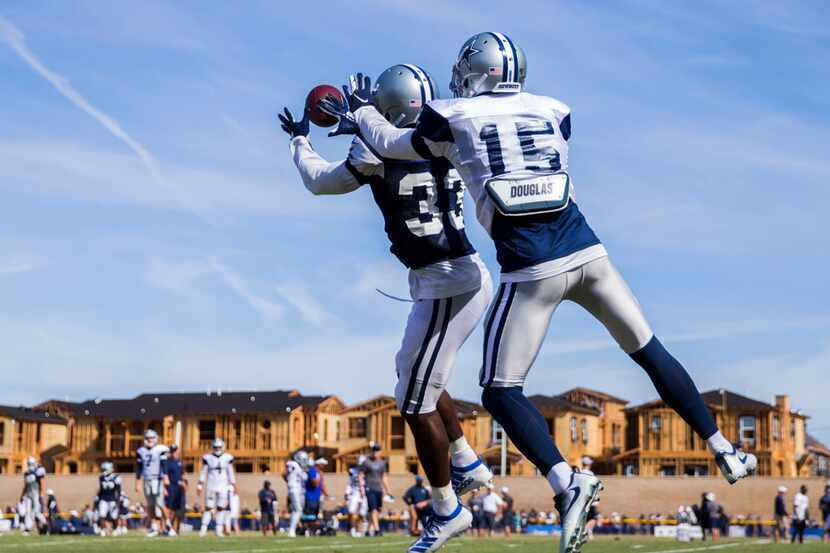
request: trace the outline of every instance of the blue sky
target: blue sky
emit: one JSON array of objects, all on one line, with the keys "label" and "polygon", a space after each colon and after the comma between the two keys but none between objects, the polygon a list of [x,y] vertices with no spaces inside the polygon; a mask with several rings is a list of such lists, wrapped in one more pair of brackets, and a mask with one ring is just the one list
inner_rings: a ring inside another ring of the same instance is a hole
[{"label": "blue sky", "polygon": [[[304,190],[289,158],[287,142],[274,117],[284,104],[299,109],[307,91],[319,82],[338,84],[354,69],[376,75],[392,63],[421,64],[446,88],[456,50],[470,34],[488,29],[506,32],[525,49],[529,62],[527,90],[557,97],[573,107],[571,166],[580,206],[638,296],[658,335],[686,365],[702,389],[725,387],[768,401],[781,392],[812,417],[810,428],[830,442],[827,374],[830,367],[830,264],[827,221],[830,127],[830,21],[821,3],[527,2],[520,11],[509,3],[414,2],[357,0],[342,4],[290,2],[62,3],[10,0],[0,6],[0,373],[0,403],[18,404],[56,397],[128,396],[150,390],[298,388],[307,393],[339,393],[347,402],[393,390],[393,361],[408,307],[377,295],[375,288],[406,295],[406,272],[389,255],[381,221],[368,189],[343,197],[314,198]],[[637,402],[656,397],[645,374],[614,346],[603,328],[575,305],[561,307],[527,385],[530,391],[551,394],[579,384],[595,387]],[[477,332],[464,349],[450,388],[458,396],[476,400],[481,335]],[[314,145],[331,160],[343,157],[347,142],[314,130]],[[467,217],[471,236],[495,275],[493,246],[472,217]]]}]

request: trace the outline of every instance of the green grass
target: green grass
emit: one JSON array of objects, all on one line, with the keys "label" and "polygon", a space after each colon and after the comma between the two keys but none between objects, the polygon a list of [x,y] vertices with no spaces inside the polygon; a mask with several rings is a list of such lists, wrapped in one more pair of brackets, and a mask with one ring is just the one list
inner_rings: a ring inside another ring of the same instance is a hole
[{"label": "green grass", "polygon": [[[133,532],[126,536],[105,538],[88,536],[21,536],[14,532],[0,537],[0,552],[85,553],[149,553],[158,552],[191,553],[287,553],[291,552],[352,553],[404,552],[411,541],[407,536],[399,535],[368,539],[352,539],[348,535],[329,538],[266,538],[250,533],[238,538],[216,538],[211,535],[202,539],[192,535],[175,538],[145,538],[142,533]],[[721,540],[714,544],[710,542],[679,543],[671,540],[650,538],[625,538],[617,540],[609,537],[599,537],[584,547],[584,553],[661,553],[691,551],[710,551],[761,552],[794,551],[790,544],[774,545],[753,539],[741,540]],[[466,538],[453,540],[442,550],[454,553],[554,553],[558,551],[558,541],[555,537],[519,536],[508,540],[500,537],[489,539]],[[812,541],[796,549],[800,553],[806,553],[830,551],[830,546]]]}]

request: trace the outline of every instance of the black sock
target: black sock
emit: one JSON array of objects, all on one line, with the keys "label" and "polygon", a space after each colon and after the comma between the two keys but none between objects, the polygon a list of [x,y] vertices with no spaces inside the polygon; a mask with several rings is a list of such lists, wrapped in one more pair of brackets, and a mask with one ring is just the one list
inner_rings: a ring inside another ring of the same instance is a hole
[{"label": "black sock", "polygon": [[654,335],[647,345],[630,355],[648,374],[663,401],[680,415],[693,429],[704,440],[714,435],[717,431],[715,420],[703,401],[694,383],[686,370],[663,346]]},{"label": "black sock", "polygon": [[522,387],[485,387],[482,394],[482,404],[493,417],[503,428],[509,438],[524,455],[546,476],[552,466],[564,460],[550,435],[547,423],[542,415],[523,393]]}]

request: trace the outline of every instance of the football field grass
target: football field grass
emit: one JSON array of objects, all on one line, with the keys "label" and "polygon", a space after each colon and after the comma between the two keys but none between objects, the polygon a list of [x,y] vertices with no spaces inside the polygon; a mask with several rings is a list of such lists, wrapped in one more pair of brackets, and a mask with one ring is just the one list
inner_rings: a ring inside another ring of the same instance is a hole
[{"label": "football field grass", "polygon": [[[334,553],[338,552],[367,553],[404,552],[412,540],[402,535],[368,539],[352,539],[349,535],[327,538],[265,538],[251,534],[236,538],[219,539],[211,536],[202,539],[191,535],[175,538],[159,538],[149,539],[138,533],[112,538],[85,536],[24,537],[15,533],[0,536],[0,552],[83,553],[152,553],[156,552],[193,553],[276,553],[307,552]],[[684,553],[713,551],[764,552],[793,551],[794,546],[787,544],[775,545],[764,540],[751,539],[739,540],[721,540],[716,543],[706,542],[679,543],[671,540],[651,538],[623,538],[599,537],[584,547],[584,553]],[[558,538],[531,536],[520,536],[509,539],[498,537],[491,539],[462,538],[450,541],[442,550],[454,553],[492,553],[499,552],[522,553],[558,553]],[[797,548],[798,553],[830,551],[830,545],[813,541]]]}]

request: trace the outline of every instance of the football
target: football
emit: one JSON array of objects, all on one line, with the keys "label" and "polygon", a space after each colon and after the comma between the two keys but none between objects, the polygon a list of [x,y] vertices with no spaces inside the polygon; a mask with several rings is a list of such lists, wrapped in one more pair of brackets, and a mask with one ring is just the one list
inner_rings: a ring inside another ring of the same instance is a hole
[{"label": "football", "polygon": [[331,127],[337,123],[337,118],[322,111],[319,106],[320,100],[328,95],[331,95],[341,100],[343,99],[342,93],[335,87],[327,84],[323,84],[315,87],[308,94],[306,100],[306,107],[310,109],[310,113],[309,118],[314,124],[320,127]]}]

